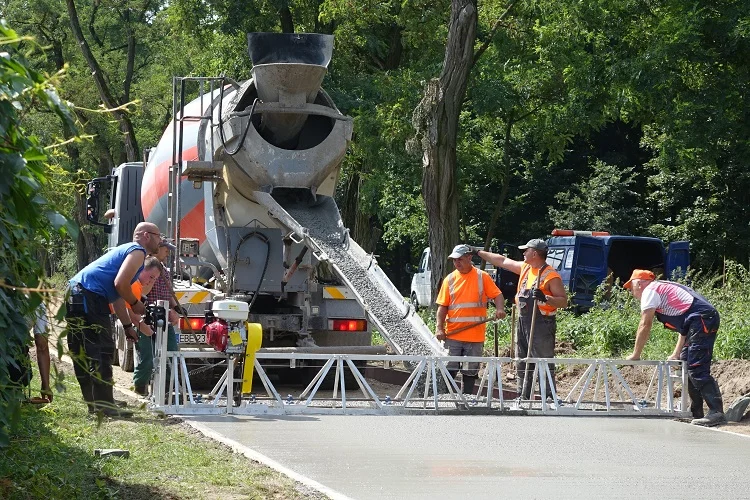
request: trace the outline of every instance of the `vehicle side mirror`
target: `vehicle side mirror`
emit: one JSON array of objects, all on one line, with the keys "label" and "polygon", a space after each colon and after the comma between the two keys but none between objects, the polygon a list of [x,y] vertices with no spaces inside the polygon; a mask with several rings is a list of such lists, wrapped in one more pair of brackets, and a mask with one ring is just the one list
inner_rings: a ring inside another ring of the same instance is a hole
[{"label": "vehicle side mirror", "polygon": [[408,263],[406,263],[404,268],[406,273],[411,274],[413,274],[417,272],[417,271],[412,264]]},{"label": "vehicle side mirror", "polygon": [[88,195],[86,202],[87,218],[88,221],[94,223],[98,222],[99,216],[99,188],[98,184],[93,182],[89,182],[87,187]]},{"label": "vehicle side mirror", "polygon": [[103,227],[106,234],[112,233],[112,226],[108,223],[99,222],[100,214],[100,205],[99,201],[101,184],[105,182],[112,182],[113,176],[107,176],[109,177],[97,178],[92,180],[87,183],[87,194],[88,194],[86,202],[87,219],[91,224],[102,227]]}]

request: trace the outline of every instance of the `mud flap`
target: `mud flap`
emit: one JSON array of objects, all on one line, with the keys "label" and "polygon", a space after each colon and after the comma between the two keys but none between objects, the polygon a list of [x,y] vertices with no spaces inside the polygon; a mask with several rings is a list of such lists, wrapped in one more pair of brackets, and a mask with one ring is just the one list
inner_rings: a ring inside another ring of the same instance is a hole
[{"label": "mud flap", "polygon": [[747,409],[750,404],[750,396],[746,395],[738,398],[733,402],[725,413],[725,417],[727,421],[734,422],[739,422],[743,417]]},{"label": "mud flap", "polygon": [[247,341],[242,379],[241,392],[243,394],[251,393],[252,389],[252,383],[256,353],[260,349],[262,342],[262,328],[260,323],[246,323],[247,333]]}]

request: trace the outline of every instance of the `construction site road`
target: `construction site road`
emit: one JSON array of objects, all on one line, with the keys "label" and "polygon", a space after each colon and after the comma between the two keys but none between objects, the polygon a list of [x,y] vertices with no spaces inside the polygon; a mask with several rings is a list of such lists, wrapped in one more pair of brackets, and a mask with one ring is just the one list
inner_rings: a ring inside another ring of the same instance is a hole
[{"label": "construction site road", "polygon": [[668,499],[739,498],[748,492],[745,480],[750,457],[750,437],[690,425],[670,419],[502,416],[267,416],[262,417],[210,416],[186,418],[191,425],[247,454],[312,485],[334,498],[374,499],[391,498],[657,498]]}]

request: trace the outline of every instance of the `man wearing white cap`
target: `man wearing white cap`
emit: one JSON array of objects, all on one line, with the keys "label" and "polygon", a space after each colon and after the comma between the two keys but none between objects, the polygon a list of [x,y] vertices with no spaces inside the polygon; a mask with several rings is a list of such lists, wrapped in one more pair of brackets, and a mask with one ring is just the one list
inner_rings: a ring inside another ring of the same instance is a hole
[{"label": "man wearing white cap", "polygon": [[[494,319],[500,319],[505,317],[502,294],[488,273],[479,270],[473,266],[471,260],[473,253],[472,247],[462,244],[455,247],[448,258],[452,260],[456,269],[443,280],[436,302],[438,306],[436,322],[436,338],[443,341],[451,356],[461,356],[478,357],[482,356],[485,336],[488,300],[493,300],[495,307]],[[472,394],[478,375],[479,363],[468,363],[467,369],[462,369],[463,387],[463,394]],[[447,368],[454,380],[460,367],[458,362],[450,362]]]},{"label": "man wearing white cap", "polygon": [[[520,276],[515,299],[519,311],[517,329],[517,357],[522,358],[530,357],[543,358],[554,358],[556,334],[556,310],[568,306],[567,294],[560,276],[546,261],[547,245],[543,239],[533,239],[518,247],[523,253],[524,261],[515,261],[502,255],[477,249],[477,255],[495,266],[508,270]],[[517,381],[520,393],[523,389],[523,384],[526,371],[526,363],[519,362],[517,368]],[[522,395],[522,399],[530,399],[532,387],[528,382]],[[533,346],[529,346],[530,334],[533,326],[534,330]],[[533,311],[537,307],[535,325],[532,325]],[[554,381],[554,365],[550,365],[551,374]],[[529,373],[533,373],[534,365],[529,364]]]}]

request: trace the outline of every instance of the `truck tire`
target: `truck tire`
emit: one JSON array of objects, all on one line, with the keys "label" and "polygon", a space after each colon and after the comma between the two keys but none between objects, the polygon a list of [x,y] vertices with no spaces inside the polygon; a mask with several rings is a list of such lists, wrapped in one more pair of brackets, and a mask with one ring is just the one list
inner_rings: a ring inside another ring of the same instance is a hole
[{"label": "truck tire", "polygon": [[420,307],[418,302],[417,297],[415,292],[412,292],[410,299],[411,303],[413,306],[415,310],[419,310]]},{"label": "truck tire", "polygon": [[117,346],[117,339],[116,335],[117,331],[116,324],[116,315],[110,315],[110,331],[114,341],[115,348],[112,357],[112,366],[119,366],[119,357],[116,346]]},{"label": "truck tire", "polygon": [[134,358],[133,347],[132,343],[128,342],[124,345],[124,349],[117,349],[117,354],[120,368],[126,372],[134,372]]}]

